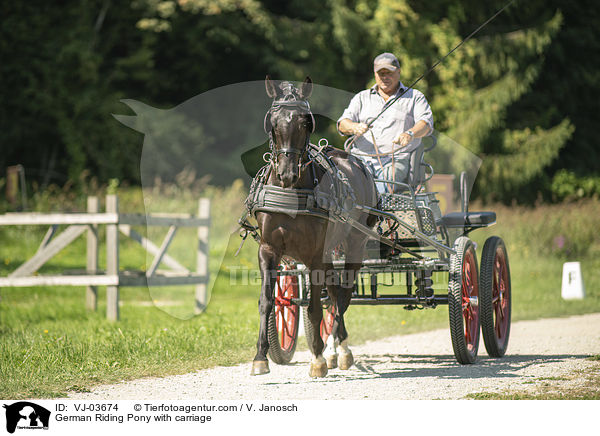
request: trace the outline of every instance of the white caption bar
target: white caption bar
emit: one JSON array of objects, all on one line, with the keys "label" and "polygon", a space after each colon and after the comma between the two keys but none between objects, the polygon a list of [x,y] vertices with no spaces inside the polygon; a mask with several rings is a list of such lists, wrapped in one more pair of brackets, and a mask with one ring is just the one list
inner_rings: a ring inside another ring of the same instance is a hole
[{"label": "white caption bar", "polygon": [[505,435],[512,430],[525,434],[561,435],[568,434],[588,434],[595,426],[596,415],[600,405],[598,401],[344,401],[254,401],[233,400],[229,401],[153,401],[135,400],[99,401],[61,400],[3,400],[5,413],[0,413],[0,426],[9,433],[21,436],[32,435],[65,435],[106,436],[129,435],[148,430],[161,434],[194,435],[232,434],[255,435],[274,434],[306,436],[314,431],[321,433],[325,431],[351,435],[364,434],[428,434],[461,435],[472,433],[477,429],[486,428],[486,435]]}]

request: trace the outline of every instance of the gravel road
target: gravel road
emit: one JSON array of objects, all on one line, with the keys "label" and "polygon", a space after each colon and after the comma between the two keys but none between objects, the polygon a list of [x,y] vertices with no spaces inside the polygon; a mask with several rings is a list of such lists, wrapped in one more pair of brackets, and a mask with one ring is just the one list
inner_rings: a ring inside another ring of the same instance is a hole
[{"label": "gravel road", "polygon": [[600,313],[566,318],[526,321],[513,323],[507,355],[499,360],[489,358],[481,341],[478,361],[473,365],[463,366],[456,363],[452,350],[449,329],[444,329],[424,333],[392,337],[351,347],[357,363],[348,371],[330,370],[326,378],[312,380],[308,375],[309,352],[297,352],[291,365],[280,366],[270,363],[271,373],[263,376],[249,377],[251,365],[247,363],[231,367],[218,367],[182,375],[159,378],[150,378],[97,387],[86,393],[72,392],[67,397],[71,399],[109,400],[118,399],[161,399],[166,400],[189,399],[212,400],[278,400],[301,399],[323,400],[340,399],[348,400],[369,399],[401,400],[406,399],[460,399],[469,394],[487,392],[534,392],[543,385],[560,384],[561,388],[575,387],[584,382],[580,372],[592,368],[598,372],[599,362],[586,359],[592,355],[600,355]]}]

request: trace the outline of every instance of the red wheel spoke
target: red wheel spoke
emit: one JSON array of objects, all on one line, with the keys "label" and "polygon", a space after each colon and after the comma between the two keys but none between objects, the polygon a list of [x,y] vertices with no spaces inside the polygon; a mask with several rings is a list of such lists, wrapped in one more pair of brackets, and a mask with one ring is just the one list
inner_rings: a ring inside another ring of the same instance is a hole
[{"label": "red wheel spoke", "polygon": [[[288,318],[287,322],[286,319],[285,314],[282,318],[283,324],[283,331],[288,335],[292,334],[291,333],[289,330],[289,324],[290,320]],[[284,310],[285,312],[285,309]]]},{"label": "red wheel spoke", "polygon": [[293,305],[291,300],[298,297],[298,281],[297,276],[285,274],[285,271],[292,268],[286,264],[282,264],[278,269],[278,275],[275,283],[274,296],[274,309],[275,327],[277,334],[278,344],[282,352],[293,352],[295,348],[299,312],[297,306]]},{"label": "red wheel spoke", "polygon": [[474,277],[477,270],[473,253],[469,251],[465,253],[463,262],[462,293],[461,298],[464,323],[464,335],[467,348],[471,352],[476,349],[479,325],[478,318],[478,308],[473,301],[478,297],[478,287],[477,277]]}]

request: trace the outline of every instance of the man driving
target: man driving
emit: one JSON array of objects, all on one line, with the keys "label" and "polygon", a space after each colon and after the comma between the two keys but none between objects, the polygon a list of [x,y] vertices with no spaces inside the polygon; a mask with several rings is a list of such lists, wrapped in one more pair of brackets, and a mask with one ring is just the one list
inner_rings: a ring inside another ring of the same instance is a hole
[{"label": "man driving", "polygon": [[[406,183],[410,169],[410,154],[421,145],[421,138],[430,134],[433,130],[433,117],[431,109],[424,95],[418,90],[406,88],[400,80],[400,63],[392,53],[383,53],[374,58],[374,72],[376,84],[372,87],[356,94],[337,122],[339,134],[356,136],[351,153],[364,161],[371,170],[376,178]],[[401,97],[377,118],[369,128],[368,123],[380,114],[386,104],[399,95]],[[386,189],[384,184],[378,183],[378,190],[382,192]]]}]

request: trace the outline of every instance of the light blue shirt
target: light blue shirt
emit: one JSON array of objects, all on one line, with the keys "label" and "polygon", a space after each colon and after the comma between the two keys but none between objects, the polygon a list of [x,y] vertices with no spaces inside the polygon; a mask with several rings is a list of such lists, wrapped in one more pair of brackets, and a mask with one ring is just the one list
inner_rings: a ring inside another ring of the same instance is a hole
[{"label": "light blue shirt", "polygon": [[[420,120],[425,121],[433,132],[433,117],[431,109],[425,97],[419,90],[410,89],[396,101],[376,120],[368,131],[354,142],[351,153],[364,160],[379,164],[377,158],[364,156],[364,154],[375,154],[376,150],[373,141],[374,140],[380,153],[389,153],[401,146],[393,143],[402,133],[411,128]],[[377,84],[371,88],[361,91],[352,98],[349,105],[338,120],[338,133],[339,131],[339,122],[346,118],[354,122],[367,123],[379,114],[386,103],[384,99],[377,91]],[[394,153],[396,160],[408,160],[411,153],[403,153],[399,150]],[[415,137],[408,146],[413,149],[420,144],[421,139]],[[400,82],[396,93],[391,99],[403,92],[407,88]],[[385,166],[391,159],[391,154],[380,159]]]}]

